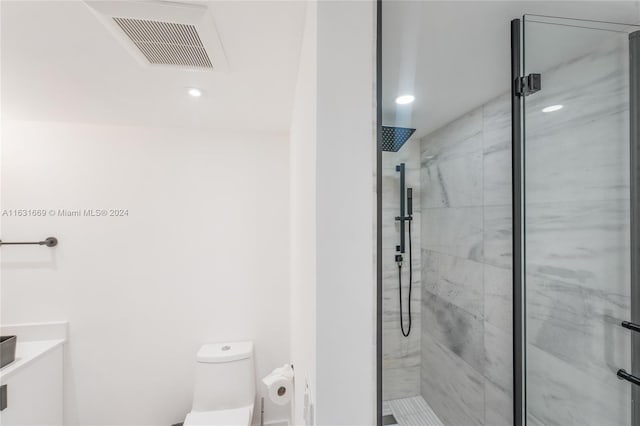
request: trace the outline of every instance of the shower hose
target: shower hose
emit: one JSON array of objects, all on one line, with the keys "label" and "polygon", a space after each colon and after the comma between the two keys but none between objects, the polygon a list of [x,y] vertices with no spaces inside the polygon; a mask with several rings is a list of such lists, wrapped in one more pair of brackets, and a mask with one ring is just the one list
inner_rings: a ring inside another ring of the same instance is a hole
[{"label": "shower hose", "polygon": [[412,322],[411,307],[412,278],[412,249],[411,224],[412,220],[410,218],[408,221],[408,229],[409,257],[409,280],[408,303],[408,327],[405,333],[403,314],[402,284],[402,265],[399,261],[398,266],[399,295],[400,319],[401,331],[404,337],[408,337],[411,331]]}]

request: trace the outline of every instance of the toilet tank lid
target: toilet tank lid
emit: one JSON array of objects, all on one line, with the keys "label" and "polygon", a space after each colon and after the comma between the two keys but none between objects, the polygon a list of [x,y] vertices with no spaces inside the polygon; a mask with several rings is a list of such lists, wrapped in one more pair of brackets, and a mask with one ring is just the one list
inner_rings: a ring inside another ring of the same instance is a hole
[{"label": "toilet tank lid", "polygon": [[206,344],[201,347],[197,354],[197,361],[204,363],[218,363],[229,362],[248,358],[252,356],[253,352],[253,342],[228,342],[226,343],[220,343]]}]

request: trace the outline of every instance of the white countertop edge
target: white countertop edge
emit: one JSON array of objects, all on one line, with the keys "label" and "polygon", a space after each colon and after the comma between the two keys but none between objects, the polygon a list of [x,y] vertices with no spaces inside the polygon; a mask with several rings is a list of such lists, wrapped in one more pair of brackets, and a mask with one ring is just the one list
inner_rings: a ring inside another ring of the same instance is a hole
[{"label": "white countertop edge", "polygon": [[57,339],[67,340],[68,336],[68,321],[54,321],[52,322],[24,323],[18,324],[0,324],[0,334],[4,336],[14,335],[18,336],[18,345],[22,342],[49,340],[59,340]]},{"label": "white countertop edge", "polygon": [[16,360],[0,369],[0,384],[5,384],[7,379],[26,366],[47,353],[64,344],[66,340],[64,339],[55,339],[51,340],[27,341],[21,344],[19,339],[17,343],[16,356]]}]

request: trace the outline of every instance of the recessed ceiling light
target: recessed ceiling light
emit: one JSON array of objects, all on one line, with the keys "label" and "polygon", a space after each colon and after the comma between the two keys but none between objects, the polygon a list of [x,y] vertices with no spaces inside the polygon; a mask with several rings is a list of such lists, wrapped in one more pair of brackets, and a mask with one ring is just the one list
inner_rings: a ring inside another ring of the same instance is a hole
[{"label": "recessed ceiling light", "polygon": [[542,109],[542,112],[547,113],[557,111],[563,108],[563,105],[557,104],[559,105],[553,105],[546,107]]},{"label": "recessed ceiling light", "polygon": [[202,90],[201,90],[197,88],[189,88],[188,90],[188,94],[193,97],[201,97],[203,93]]},{"label": "recessed ceiling light", "polygon": [[398,96],[395,100],[396,104],[403,105],[412,103],[415,99],[416,98],[412,95],[400,95],[402,96]]}]

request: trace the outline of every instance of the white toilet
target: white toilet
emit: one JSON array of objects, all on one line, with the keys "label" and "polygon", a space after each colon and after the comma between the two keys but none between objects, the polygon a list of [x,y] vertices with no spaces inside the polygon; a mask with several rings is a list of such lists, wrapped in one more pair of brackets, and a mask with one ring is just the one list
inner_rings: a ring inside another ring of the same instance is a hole
[{"label": "white toilet", "polygon": [[201,347],[197,354],[196,374],[192,410],[187,416],[184,422],[184,426],[250,426],[252,420],[256,390],[255,385],[255,373],[252,342],[236,342],[234,343],[206,344]]}]

